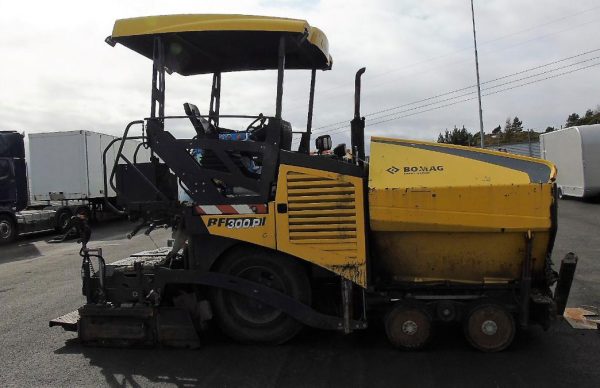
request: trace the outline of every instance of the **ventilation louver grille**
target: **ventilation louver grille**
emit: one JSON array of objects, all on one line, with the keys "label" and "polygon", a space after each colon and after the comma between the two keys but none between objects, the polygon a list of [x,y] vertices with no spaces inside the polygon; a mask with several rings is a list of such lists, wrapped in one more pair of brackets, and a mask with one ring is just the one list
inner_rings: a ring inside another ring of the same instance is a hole
[{"label": "ventilation louver grille", "polygon": [[287,172],[289,239],[292,244],[309,244],[315,248],[326,251],[335,251],[348,257],[356,257],[357,241],[357,226],[355,188],[352,183],[295,172]]}]

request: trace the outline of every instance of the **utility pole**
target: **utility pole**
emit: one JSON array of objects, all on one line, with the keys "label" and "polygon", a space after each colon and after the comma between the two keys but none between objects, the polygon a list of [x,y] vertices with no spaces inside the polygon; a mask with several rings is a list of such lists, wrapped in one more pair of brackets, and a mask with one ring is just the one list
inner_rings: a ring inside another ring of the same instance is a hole
[{"label": "utility pole", "polygon": [[479,114],[480,128],[481,148],[484,148],[484,132],[482,112],[481,96],[480,79],[479,71],[478,56],[476,38],[475,19],[474,15],[474,11],[473,0],[471,0],[472,22],[473,26],[474,48],[476,69],[477,85],[478,94]]}]

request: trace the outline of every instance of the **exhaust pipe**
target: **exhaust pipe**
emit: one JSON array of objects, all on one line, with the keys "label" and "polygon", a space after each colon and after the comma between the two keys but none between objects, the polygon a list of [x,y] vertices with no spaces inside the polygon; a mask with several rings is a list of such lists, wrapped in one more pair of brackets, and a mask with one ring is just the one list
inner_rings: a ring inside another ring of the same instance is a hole
[{"label": "exhaust pipe", "polygon": [[354,108],[354,117],[351,123],[351,144],[354,163],[361,166],[364,164],[365,156],[364,134],[365,124],[365,118],[360,116],[361,88],[361,78],[366,69],[363,67],[356,72],[355,79]]}]

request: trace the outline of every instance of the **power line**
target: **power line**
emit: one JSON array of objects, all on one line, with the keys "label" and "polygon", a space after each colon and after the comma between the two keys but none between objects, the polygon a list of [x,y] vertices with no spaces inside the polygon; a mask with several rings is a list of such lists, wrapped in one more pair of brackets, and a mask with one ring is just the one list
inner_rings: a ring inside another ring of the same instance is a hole
[{"label": "power line", "polygon": [[[558,21],[570,18],[580,14],[589,12],[600,8],[600,6],[596,6],[570,15],[555,19],[551,21],[529,28],[486,41],[479,44],[480,46],[487,45],[494,42],[502,40],[508,37],[520,34],[524,32],[534,30],[540,27],[553,24]],[[440,56],[431,58],[426,60],[414,63],[403,68],[400,68],[375,75],[370,77],[371,79],[380,77],[397,71],[431,62],[437,59],[453,55],[471,49],[470,46]],[[515,44],[505,48],[509,48],[520,45],[555,34],[565,32],[588,24],[597,23],[597,20],[592,20],[588,22],[575,25],[565,29],[541,35],[535,37]]]},{"label": "power line", "polygon": [[[525,32],[532,31],[542,27],[583,14],[600,9],[600,6],[595,6],[575,13],[558,18],[521,30],[482,42],[480,46],[487,45],[507,38],[513,36],[521,34]],[[375,79],[396,72],[404,70],[428,63],[460,53],[472,48],[469,46],[438,56],[428,58],[424,60],[415,62],[411,64],[370,76],[369,79]],[[505,47],[508,48],[519,45],[520,45],[558,33],[561,33],[572,29],[579,28],[585,25],[598,22],[595,20],[592,21],[572,26],[566,29],[538,36],[516,44],[516,45]],[[331,91],[344,87],[348,87],[347,83],[343,83],[320,92],[321,95],[329,93]],[[466,61],[458,61],[462,63]],[[300,101],[299,99],[294,101]]]},{"label": "power line", "polygon": [[[600,65],[600,62],[593,64],[556,74],[539,79],[516,85],[495,91],[483,94],[482,97],[484,97],[500,93],[526,86],[566,75]],[[477,97],[472,97],[467,99],[456,101],[450,103],[411,113],[405,115],[395,116],[381,120],[369,123],[369,125],[374,125],[420,114],[443,108],[474,100]],[[333,134],[340,133],[347,130],[347,126],[339,126],[341,127],[334,128],[328,131],[328,134]]]},{"label": "power line", "polygon": [[[526,73],[560,63],[592,53],[600,51],[600,48],[591,50],[567,57],[520,71],[502,76],[494,79],[483,82],[482,85],[485,85]],[[365,117],[372,116],[406,107],[440,98],[445,96],[455,94],[475,87],[477,85],[471,85],[462,88],[456,89],[443,93],[423,99],[399,105],[373,112],[366,114]],[[324,132],[322,130],[326,128],[338,126],[340,124],[345,124],[347,120],[337,122],[317,127],[312,133]],[[590,60],[583,60],[585,61],[578,62],[549,71],[554,71],[588,61]],[[460,98],[475,92],[471,92],[464,95],[457,96],[453,98]],[[448,99],[440,101],[441,102],[448,101]],[[504,85],[503,83],[498,86]],[[596,59],[596,57],[591,59]]]},{"label": "power line", "polygon": [[[587,59],[567,65],[527,76],[502,83],[492,86],[483,89],[484,91],[494,89],[528,79],[534,78],[543,75],[584,63],[592,61],[600,58],[600,55],[592,58]],[[395,114],[402,113],[425,107],[460,98],[471,95],[476,93],[476,91],[472,91],[467,93],[445,99],[427,104],[418,106],[418,107],[387,114],[374,118],[377,119],[391,116]]]}]

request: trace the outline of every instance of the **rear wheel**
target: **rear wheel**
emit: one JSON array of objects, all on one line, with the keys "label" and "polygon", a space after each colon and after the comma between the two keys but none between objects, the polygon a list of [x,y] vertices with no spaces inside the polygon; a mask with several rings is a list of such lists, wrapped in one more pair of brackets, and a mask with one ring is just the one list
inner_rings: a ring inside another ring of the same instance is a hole
[{"label": "rear wheel", "polygon": [[[279,344],[287,341],[294,337],[302,328],[302,324],[281,311],[257,300],[234,292],[221,289],[214,289],[212,300],[216,317],[223,332],[232,338],[244,342],[258,342]],[[259,249],[237,250],[228,255],[218,264],[216,271],[261,284],[284,293],[305,304],[311,304],[311,292],[309,280],[305,270],[301,264],[290,257]]]},{"label": "rear wheel", "polygon": [[465,335],[470,344],[477,349],[486,352],[498,352],[507,348],[512,342],[514,338],[516,329],[514,318],[505,308],[498,304],[492,303],[486,303],[474,306],[470,311],[464,323],[464,329]]},{"label": "rear wheel", "polygon": [[411,350],[416,350],[424,348],[429,342],[432,336],[432,321],[430,316],[425,309],[415,306],[404,306],[400,305],[393,308],[388,314],[385,319],[385,323],[386,333],[390,342],[396,347]]},{"label": "rear wheel", "polygon": [[7,215],[0,214],[0,245],[12,242],[15,238],[17,234],[17,228],[13,218]]}]

